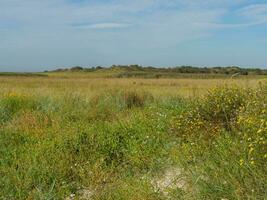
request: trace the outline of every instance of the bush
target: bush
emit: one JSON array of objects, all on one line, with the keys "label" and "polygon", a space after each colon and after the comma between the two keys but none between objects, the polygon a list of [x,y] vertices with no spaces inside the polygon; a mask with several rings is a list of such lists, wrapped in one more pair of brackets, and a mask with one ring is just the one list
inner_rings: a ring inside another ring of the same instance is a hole
[{"label": "bush", "polygon": [[[177,148],[179,152],[178,157],[180,164],[187,170],[187,175],[192,182],[192,192],[194,199],[266,199],[266,176],[267,172],[265,167],[267,158],[266,138],[267,134],[267,89],[264,85],[256,90],[244,90],[224,87],[213,89],[201,102],[204,103],[199,105],[175,119],[174,130],[176,134],[183,134],[183,139]],[[208,137],[202,137],[203,135]]]},{"label": "bush", "polygon": [[195,137],[198,136],[202,136],[206,137],[207,141],[213,138],[224,129],[230,132],[237,125],[237,121],[238,115],[240,111],[245,105],[247,99],[247,95],[246,91],[236,88],[221,87],[217,87],[209,91],[207,95],[202,99],[196,102],[193,102],[186,112],[185,112],[174,119],[172,127],[175,134],[179,134],[179,136],[184,136],[185,139],[189,136]]},{"label": "bush", "polygon": [[152,95],[149,94],[144,92],[130,91],[125,91],[123,94],[124,101],[126,105],[126,107],[130,109],[130,108],[137,107],[142,107],[144,106],[146,101],[150,99],[150,100],[152,99]]},{"label": "bush", "polygon": [[246,95],[245,91],[239,88],[220,87],[216,87],[218,88],[213,89],[206,95],[204,99],[197,107],[196,111],[196,115],[199,117],[204,121],[210,122],[216,125],[216,124],[221,125],[228,130],[230,130],[233,124],[234,125],[235,124],[238,113],[240,109],[244,104],[246,99]]},{"label": "bush", "polygon": [[132,90],[125,90],[121,91],[110,91],[93,97],[90,102],[92,107],[97,107],[99,108],[108,107],[109,109],[114,108],[115,110],[128,109],[134,108],[137,107],[144,107],[147,102],[152,102],[153,100],[153,96],[149,93],[140,91]]},{"label": "bush", "polygon": [[[265,165],[267,157],[267,148],[266,144],[267,138],[267,103],[266,105],[267,99],[267,86],[259,89],[250,95],[250,98],[247,103],[247,106],[242,109],[238,117],[237,123],[238,125],[236,131],[239,133],[240,139],[245,145],[245,153],[243,157],[244,158],[240,158],[243,164],[249,164],[261,166]],[[267,173],[265,170],[265,174]]]}]

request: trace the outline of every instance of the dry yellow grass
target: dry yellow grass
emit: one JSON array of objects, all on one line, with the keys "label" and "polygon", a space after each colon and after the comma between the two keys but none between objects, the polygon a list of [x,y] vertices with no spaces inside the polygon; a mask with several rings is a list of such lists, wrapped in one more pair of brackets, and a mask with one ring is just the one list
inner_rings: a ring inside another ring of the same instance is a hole
[{"label": "dry yellow grass", "polygon": [[131,89],[144,90],[156,96],[178,96],[187,97],[198,96],[206,93],[207,90],[213,87],[226,84],[230,85],[233,84],[242,87],[248,87],[253,88],[257,86],[259,82],[263,81],[264,78],[253,78],[227,79],[172,79],[136,79],[132,78],[128,79],[106,78],[87,78],[75,77],[71,78],[57,77],[7,77],[0,77],[0,93],[11,92],[20,92],[30,94],[54,95],[52,96],[60,95],[64,93],[73,93],[88,97],[94,96],[96,93],[119,89]]}]

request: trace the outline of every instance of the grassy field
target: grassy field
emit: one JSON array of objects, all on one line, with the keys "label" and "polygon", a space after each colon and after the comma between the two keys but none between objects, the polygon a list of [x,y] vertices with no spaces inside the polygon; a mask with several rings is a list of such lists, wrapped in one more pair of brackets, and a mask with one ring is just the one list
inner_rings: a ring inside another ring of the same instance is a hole
[{"label": "grassy field", "polygon": [[224,200],[243,199],[267,199],[267,170],[266,166],[267,156],[267,76],[246,76],[233,79],[227,77],[207,78],[183,77],[174,79],[108,78],[103,74],[61,73],[43,73],[47,76],[0,76],[0,199],[6,200],[35,199],[52,199],[133,200],[196,199]]}]

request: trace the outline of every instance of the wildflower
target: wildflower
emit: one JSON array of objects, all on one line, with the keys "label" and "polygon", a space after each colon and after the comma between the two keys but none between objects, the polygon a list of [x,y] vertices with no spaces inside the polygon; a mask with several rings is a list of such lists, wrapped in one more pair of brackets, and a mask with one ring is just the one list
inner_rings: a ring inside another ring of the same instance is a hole
[{"label": "wildflower", "polygon": [[242,160],[241,158],[239,162],[240,166],[243,166],[244,162],[243,158]]},{"label": "wildflower", "polygon": [[250,154],[253,152],[254,148],[252,148],[254,147],[250,148],[249,153]]},{"label": "wildflower", "polygon": [[262,129],[259,129],[257,132],[257,134],[261,133],[262,131]]}]

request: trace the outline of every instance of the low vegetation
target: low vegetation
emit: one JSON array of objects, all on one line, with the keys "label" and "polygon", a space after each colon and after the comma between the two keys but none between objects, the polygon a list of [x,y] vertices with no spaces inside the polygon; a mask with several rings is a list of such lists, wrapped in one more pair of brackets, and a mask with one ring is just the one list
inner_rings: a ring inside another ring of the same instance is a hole
[{"label": "low vegetation", "polygon": [[[0,100],[0,199],[98,199],[128,199],[132,200],[195,199],[267,199],[267,170],[266,166],[267,156],[267,80],[260,81],[246,80],[237,86],[233,80],[223,84],[195,80],[191,80],[191,85],[196,81],[199,88],[191,88],[190,97],[181,91],[190,89],[182,81],[162,80],[158,82],[130,79],[120,81],[99,79],[89,82],[89,80],[41,79],[36,78],[26,79],[19,79],[20,85],[14,83],[18,78],[9,79],[3,78],[0,83],[1,87]],[[164,90],[169,87],[169,93]]]},{"label": "low vegetation", "polygon": [[71,74],[76,73],[90,74],[104,76],[110,78],[171,78],[205,78],[203,79],[210,78],[222,78],[234,76],[234,77],[239,76],[245,76],[249,75],[252,76],[256,76],[267,75],[267,70],[258,68],[241,68],[236,66],[222,67],[213,67],[209,68],[205,67],[181,66],[173,67],[166,67],[162,68],[156,67],[145,67],[137,65],[115,65],[105,68],[100,66],[87,68],[78,66],[69,68],[60,68],[56,70],[50,72],[46,70],[46,74],[51,74],[59,73],[59,75],[71,73]]}]

